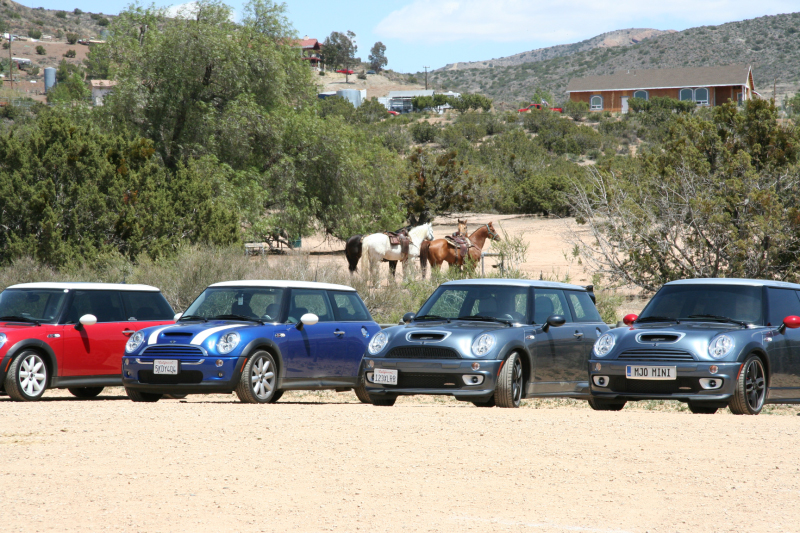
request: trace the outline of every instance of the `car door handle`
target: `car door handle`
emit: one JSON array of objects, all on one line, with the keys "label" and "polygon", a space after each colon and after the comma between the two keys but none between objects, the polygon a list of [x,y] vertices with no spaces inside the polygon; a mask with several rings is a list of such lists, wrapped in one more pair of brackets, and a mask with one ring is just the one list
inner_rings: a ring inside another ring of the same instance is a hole
[{"label": "car door handle", "polygon": [[580,338],[584,336],[585,335],[581,332],[575,332],[574,335],[575,338]]},{"label": "car door handle", "polygon": [[334,331],[334,335],[340,336],[344,336],[346,332],[337,330],[338,331]]},{"label": "car door handle", "polygon": [[136,332],[133,330],[127,330],[127,329],[122,331],[122,334],[126,336],[130,336],[134,334]]}]

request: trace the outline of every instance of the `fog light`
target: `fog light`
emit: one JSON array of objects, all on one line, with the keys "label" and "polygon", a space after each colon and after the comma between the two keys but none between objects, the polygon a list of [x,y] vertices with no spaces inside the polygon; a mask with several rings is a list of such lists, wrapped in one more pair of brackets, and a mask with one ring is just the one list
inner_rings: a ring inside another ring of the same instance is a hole
[{"label": "fog light", "polygon": [[223,366],[223,361],[221,359],[217,359],[219,360],[216,360],[216,366],[219,367]]},{"label": "fog light", "polygon": [[716,374],[718,371],[718,366],[716,365],[711,365],[709,368],[709,372],[713,374]]},{"label": "fog light", "polygon": [[593,380],[594,384],[600,387],[607,387],[609,383],[609,378],[606,376],[593,376]]},{"label": "fog light", "polygon": [[594,368],[595,371],[600,371],[602,367],[600,363],[595,363]]},{"label": "fog light", "polygon": [[699,380],[699,381],[702,388],[708,390],[715,390],[721,388],[722,384],[723,384],[723,380],[719,378],[703,378]]},{"label": "fog light", "polygon": [[370,368],[374,368],[375,363],[374,362],[373,360],[369,360],[367,363],[367,366]]},{"label": "fog light", "polygon": [[224,373],[223,372],[219,372],[218,375],[218,377],[222,378],[224,375]]},{"label": "fog light", "polygon": [[129,359],[127,358],[125,358],[124,363],[126,365],[130,364],[129,363]]},{"label": "fog light", "polygon": [[474,371],[478,371],[480,368],[480,364],[477,362],[473,362],[471,366]]},{"label": "fog light", "polygon": [[373,372],[368,372],[367,371],[366,376],[367,381],[372,382],[373,382]]},{"label": "fog light", "polygon": [[127,377],[130,377],[131,375],[130,371],[126,371],[125,373]]},{"label": "fog light", "polygon": [[478,385],[482,384],[484,380],[484,376],[480,375],[471,375],[462,375],[463,382],[467,385]]}]

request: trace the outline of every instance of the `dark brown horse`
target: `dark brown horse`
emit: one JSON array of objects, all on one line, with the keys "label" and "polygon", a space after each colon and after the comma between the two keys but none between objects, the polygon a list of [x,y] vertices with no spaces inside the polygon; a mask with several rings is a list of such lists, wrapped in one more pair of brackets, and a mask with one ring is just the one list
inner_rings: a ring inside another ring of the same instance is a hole
[{"label": "dark brown horse", "polygon": [[[345,255],[348,262],[348,268],[351,274],[355,273],[362,255],[362,238],[366,235],[360,234],[351,237],[346,241],[345,250]],[[396,271],[397,261],[388,261],[391,274],[394,276]],[[411,225],[400,229],[395,233],[410,229]]]},{"label": "dark brown horse", "polygon": [[[449,266],[456,266],[461,267],[465,262],[465,257],[457,252],[459,251],[445,239],[435,239],[437,240],[423,242],[420,249],[420,261],[423,278],[425,277],[427,269],[427,263],[430,262],[433,268],[440,268],[443,263],[447,262]],[[481,226],[469,236],[470,246],[468,250],[468,254],[473,263],[477,263],[480,259],[483,248],[487,239],[496,240],[501,240],[493,226],[492,221]]]}]

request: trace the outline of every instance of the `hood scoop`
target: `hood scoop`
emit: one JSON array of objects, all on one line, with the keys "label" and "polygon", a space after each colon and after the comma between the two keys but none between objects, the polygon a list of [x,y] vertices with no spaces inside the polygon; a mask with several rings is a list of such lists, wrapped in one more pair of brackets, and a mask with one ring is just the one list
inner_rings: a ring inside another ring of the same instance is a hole
[{"label": "hood scoop", "polygon": [[165,337],[190,337],[194,335],[193,333],[189,332],[178,332],[180,331],[174,332],[166,331],[161,334]]},{"label": "hood scoop", "polygon": [[446,338],[450,334],[443,332],[415,332],[413,333],[409,333],[406,337],[408,341],[425,342],[438,342]]},{"label": "hood scoop", "polygon": [[642,333],[637,336],[636,340],[640,343],[674,343],[681,339],[684,335],[676,333]]}]

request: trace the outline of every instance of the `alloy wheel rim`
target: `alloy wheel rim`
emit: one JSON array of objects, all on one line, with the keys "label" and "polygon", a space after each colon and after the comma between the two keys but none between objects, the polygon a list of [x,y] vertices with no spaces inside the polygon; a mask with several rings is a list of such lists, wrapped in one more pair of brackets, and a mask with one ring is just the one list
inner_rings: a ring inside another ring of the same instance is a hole
[{"label": "alloy wheel rim", "polygon": [[28,397],[36,397],[42,394],[44,391],[46,380],[46,368],[42,359],[37,354],[31,354],[24,358],[20,366],[18,377],[19,383],[22,390]]},{"label": "alloy wheel rim", "polygon": [[264,357],[260,357],[252,366],[251,375],[251,386],[254,394],[260,399],[264,400],[270,397],[274,390],[275,375],[271,367],[271,361]]},{"label": "alloy wheel rim", "polygon": [[763,404],[765,393],[765,383],[763,367],[760,360],[752,360],[747,367],[745,377],[745,394],[748,405],[752,410],[756,411],[760,409]]},{"label": "alloy wheel rim", "polygon": [[512,396],[513,400],[515,403],[519,401],[521,397],[522,379],[522,368],[521,363],[518,358],[517,360],[515,360],[513,369]]}]

